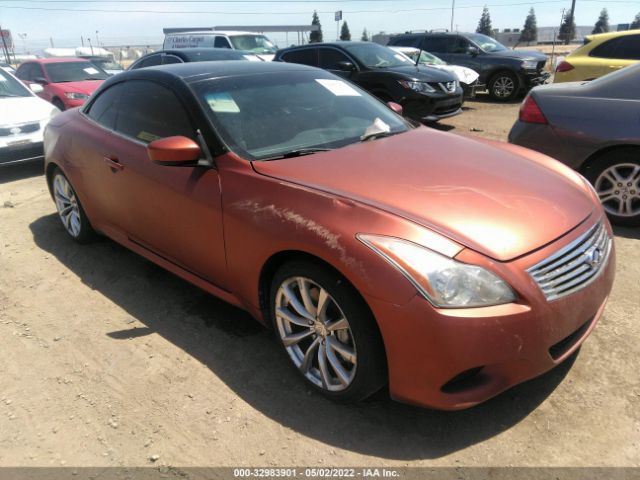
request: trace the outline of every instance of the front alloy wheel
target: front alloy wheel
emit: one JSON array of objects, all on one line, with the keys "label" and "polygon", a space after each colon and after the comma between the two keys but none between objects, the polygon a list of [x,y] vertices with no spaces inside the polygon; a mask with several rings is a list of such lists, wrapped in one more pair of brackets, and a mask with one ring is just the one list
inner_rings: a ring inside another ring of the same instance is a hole
[{"label": "front alloy wheel", "polygon": [[51,185],[54,199],[59,217],[67,233],[75,240],[80,243],[85,243],[93,239],[95,234],[71,184],[61,171],[58,169],[54,172]]},{"label": "front alloy wheel", "polygon": [[348,320],[336,302],[326,290],[312,280],[302,277],[292,277],[284,281],[276,293],[275,306],[276,324],[281,341],[294,364],[309,381],[318,387],[331,391],[342,391],[350,386],[356,373],[357,363],[357,354]]},{"label": "front alloy wheel", "polygon": [[356,402],[368,397],[380,389],[387,382],[387,371],[384,347],[375,319],[361,295],[348,281],[329,266],[313,261],[300,261],[287,262],[277,271],[272,279],[270,293],[270,312],[275,332],[288,358],[309,385],[331,399],[343,402]]},{"label": "front alloy wheel", "polygon": [[490,83],[489,90],[491,96],[495,99],[501,101],[506,101],[514,99],[518,93],[518,79],[513,73],[507,72],[502,72],[493,77]]}]

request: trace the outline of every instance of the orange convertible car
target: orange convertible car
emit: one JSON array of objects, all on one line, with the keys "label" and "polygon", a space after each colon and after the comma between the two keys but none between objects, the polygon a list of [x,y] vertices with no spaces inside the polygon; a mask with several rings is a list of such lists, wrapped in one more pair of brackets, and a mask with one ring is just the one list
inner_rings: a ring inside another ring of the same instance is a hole
[{"label": "orange convertible car", "polygon": [[161,66],[122,73],[107,80],[82,109],[65,112],[52,120],[45,134],[46,177],[65,230],[83,244],[98,231],[205,290],[248,311],[275,332],[293,366],[309,384],[330,398],[347,402],[362,399],[387,384],[394,399],[441,409],[467,408],[550,369],[570,356],[591,332],[602,313],[614,276],[614,253],[611,230],[595,192],[581,176],[556,161],[518,146],[470,139],[411,125],[386,105],[332,74],[302,65],[278,63],[220,62]]}]

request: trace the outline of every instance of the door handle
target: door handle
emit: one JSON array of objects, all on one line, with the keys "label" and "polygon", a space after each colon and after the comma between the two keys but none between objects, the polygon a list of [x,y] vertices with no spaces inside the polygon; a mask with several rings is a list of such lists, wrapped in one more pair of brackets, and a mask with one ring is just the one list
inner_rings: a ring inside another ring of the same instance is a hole
[{"label": "door handle", "polygon": [[117,171],[121,171],[124,169],[124,165],[121,164],[117,158],[118,157],[108,156],[104,156],[103,159],[106,164],[115,172]]}]

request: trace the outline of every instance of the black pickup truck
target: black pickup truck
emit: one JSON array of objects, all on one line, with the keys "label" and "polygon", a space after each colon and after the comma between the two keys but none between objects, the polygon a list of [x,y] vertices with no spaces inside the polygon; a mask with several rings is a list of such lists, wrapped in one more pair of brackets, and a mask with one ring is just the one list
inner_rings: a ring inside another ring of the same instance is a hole
[{"label": "black pickup truck", "polygon": [[410,33],[395,36],[390,39],[388,46],[408,46],[422,49],[436,55],[451,64],[464,66],[475,70],[480,76],[478,82],[485,85],[491,96],[496,100],[505,101],[513,100],[521,92],[546,82],[551,73],[544,72],[547,57],[543,54],[538,52],[522,50],[511,50],[501,44],[494,39],[485,35],[476,33]]}]

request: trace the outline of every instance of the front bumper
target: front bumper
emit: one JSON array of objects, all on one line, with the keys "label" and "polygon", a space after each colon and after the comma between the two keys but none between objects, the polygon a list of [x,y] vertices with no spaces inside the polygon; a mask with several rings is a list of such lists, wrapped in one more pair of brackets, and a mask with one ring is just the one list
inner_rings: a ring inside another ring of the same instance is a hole
[{"label": "front bumper", "polygon": [[404,114],[408,117],[421,122],[433,122],[459,114],[461,111],[463,101],[462,89],[459,89],[460,93],[455,95],[439,96],[435,97],[422,96],[418,98],[414,97],[409,98],[401,102],[403,108]]},{"label": "front bumper", "polygon": [[613,247],[608,262],[595,281],[576,293],[554,301],[548,302],[526,272],[528,268],[578,237],[589,227],[585,225],[560,240],[532,254],[502,266],[511,271],[517,280],[516,288],[519,295],[519,303],[475,309],[436,309],[420,296],[414,297],[408,304],[399,306],[373,298],[367,298],[381,329],[387,355],[391,396],[397,400],[422,406],[448,410],[464,409],[485,401],[517,384],[543,374],[565,360],[576,351],[593,329],[600,318],[613,283],[615,267],[615,253]]},{"label": "front bumper", "polygon": [[0,166],[25,162],[40,160],[44,159],[43,143],[41,140],[36,142],[30,142],[13,146],[0,146]]},{"label": "front bumper", "polygon": [[551,73],[542,71],[532,72],[525,71],[524,78],[525,87],[529,89],[547,83],[551,76]]}]

